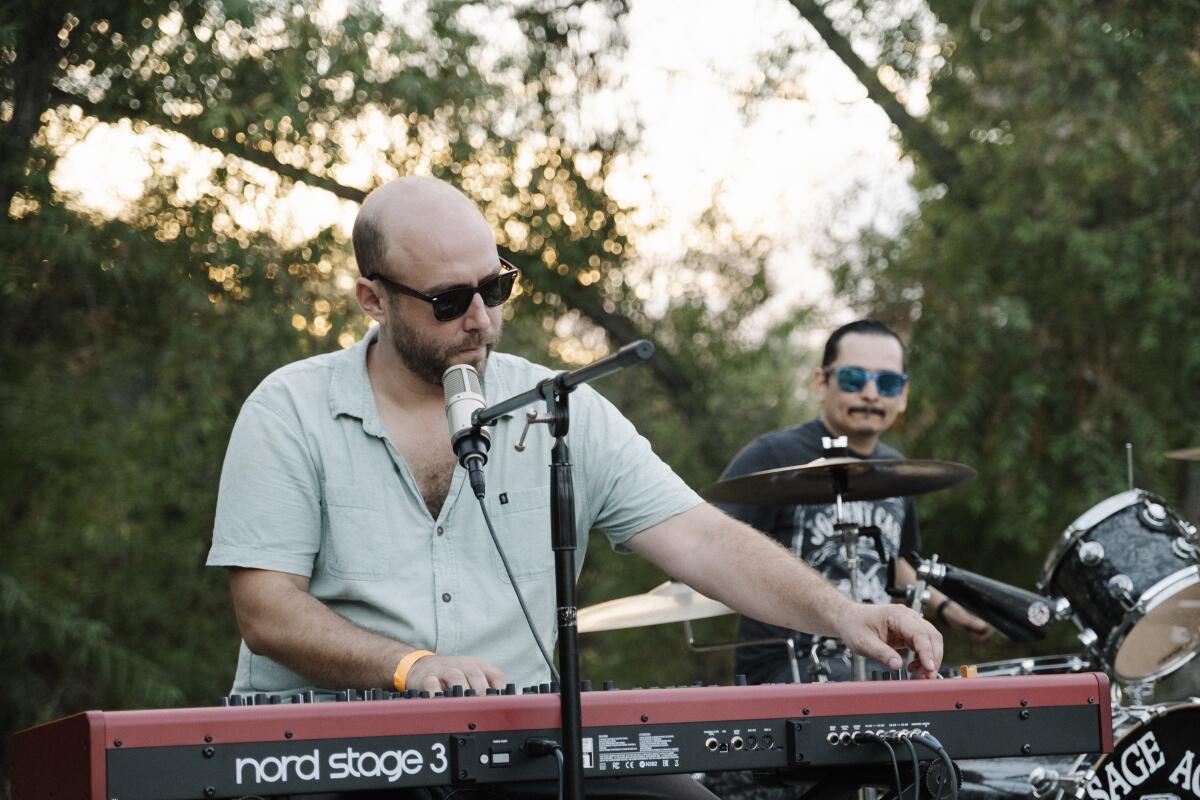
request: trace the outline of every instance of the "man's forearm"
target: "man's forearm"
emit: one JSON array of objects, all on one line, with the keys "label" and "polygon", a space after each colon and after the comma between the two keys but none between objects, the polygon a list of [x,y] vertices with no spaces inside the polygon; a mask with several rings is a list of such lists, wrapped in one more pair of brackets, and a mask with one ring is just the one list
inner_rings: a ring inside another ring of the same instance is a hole
[{"label": "man's forearm", "polygon": [[[702,505],[641,533],[630,541],[631,548],[698,591],[756,619],[818,635],[833,635],[836,631],[835,623],[850,601],[821,575],[769,537],[732,519],[711,506]],[[688,536],[677,535],[686,529]]]},{"label": "man's forearm", "polygon": [[295,577],[252,570],[235,570],[230,577],[239,624],[248,647],[257,654],[265,656],[302,675],[319,686],[330,688],[392,687],[395,666],[413,647],[359,627],[334,612],[299,586]]}]

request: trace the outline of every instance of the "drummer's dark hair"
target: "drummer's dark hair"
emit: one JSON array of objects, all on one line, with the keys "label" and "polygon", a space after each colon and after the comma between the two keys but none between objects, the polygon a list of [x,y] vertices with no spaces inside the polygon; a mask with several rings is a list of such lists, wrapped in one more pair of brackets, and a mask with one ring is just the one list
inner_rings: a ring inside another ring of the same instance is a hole
[{"label": "drummer's dark hair", "polygon": [[825,345],[822,363],[823,368],[829,366],[837,359],[840,340],[848,334],[856,334],[886,336],[892,337],[900,344],[902,355],[902,369],[906,369],[907,363],[907,348],[896,332],[883,322],[873,319],[860,319],[841,326],[830,335]]}]

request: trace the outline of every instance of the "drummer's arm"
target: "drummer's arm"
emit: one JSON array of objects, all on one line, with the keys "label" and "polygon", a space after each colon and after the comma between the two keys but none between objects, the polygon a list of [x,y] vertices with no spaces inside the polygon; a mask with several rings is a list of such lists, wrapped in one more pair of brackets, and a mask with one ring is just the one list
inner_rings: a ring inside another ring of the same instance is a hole
[{"label": "drummer's arm", "polygon": [[633,536],[626,544],[676,579],[750,617],[793,629],[840,638],[852,649],[898,669],[902,663],[897,648],[913,647],[919,654],[919,665],[910,666],[918,676],[934,677],[942,656],[941,634],[909,609],[894,605],[879,606],[852,602],[829,582],[771,538],[726,515],[710,505],[703,504]]},{"label": "drummer's arm", "polygon": [[[988,623],[976,616],[935,588],[927,587],[930,596],[924,608],[928,609],[926,616],[942,624],[960,629],[977,641],[985,641],[992,636],[992,628]],[[917,580],[916,571],[908,561],[901,557],[896,560],[895,577],[898,586],[904,588],[914,585]]]}]

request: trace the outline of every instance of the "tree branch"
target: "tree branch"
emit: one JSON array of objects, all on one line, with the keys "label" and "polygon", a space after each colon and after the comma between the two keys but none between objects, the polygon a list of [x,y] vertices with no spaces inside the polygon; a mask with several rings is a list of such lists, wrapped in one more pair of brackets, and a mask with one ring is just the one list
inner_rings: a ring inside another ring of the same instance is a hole
[{"label": "tree branch", "polygon": [[55,102],[78,105],[87,113],[105,122],[116,122],[126,118],[135,118],[185,136],[200,145],[214,149],[272,171],[288,179],[328,191],[341,198],[360,203],[366,198],[367,191],[342,184],[332,179],[280,161],[270,152],[265,152],[253,147],[217,137],[204,126],[176,122],[165,115],[152,113],[135,114],[92,102],[85,97],[55,89],[52,95]]},{"label": "tree branch", "polygon": [[[136,118],[183,135],[197,143],[273,171],[285,178],[329,191],[339,197],[361,203],[367,195],[365,191],[278,161],[272,153],[219,138],[197,125],[188,126],[156,114],[140,114]],[[603,330],[620,346],[642,339],[654,340],[635,321],[624,315],[607,311],[597,293],[571,280],[559,282],[553,289],[567,307],[578,311]],[[695,398],[695,385],[671,353],[659,345],[650,364],[651,370],[668,391],[673,403],[686,419],[697,418],[701,412]],[[55,89],[52,96],[55,102],[78,105],[88,113],[106,122],[115,122],[131,115],[91,102],[86,98]]]},{"label": "tree branch", "polygon": [[911,115],[903,105],[882,83],[874,71],[854,51],[848,39],[840,34],[815,0],[788,0],[815,30],[827,46],[851,71],[867,91],[869,98],[880,107],[899,130],[906,149],[919,156],[934,179],[952,189],[963,171],[961,163],[952,151],[944,147],[927,125]]}]

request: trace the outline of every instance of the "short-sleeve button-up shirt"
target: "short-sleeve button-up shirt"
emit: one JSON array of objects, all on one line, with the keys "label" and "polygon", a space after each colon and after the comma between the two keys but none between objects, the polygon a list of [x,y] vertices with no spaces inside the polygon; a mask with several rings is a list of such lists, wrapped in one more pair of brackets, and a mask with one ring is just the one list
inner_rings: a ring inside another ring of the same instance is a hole
[{"label": "short-sleeve button-up shirt", "polygon": [[[475,655],[497,665],[518,686],[545,682],[549,678],[463,469],[456,466],[449,491],[437,519],[432,518],[409,468],[388,437],[375,403],[366,367],[367,348],[378,338],[374,328],[353,348],[296,362],[273,373],[248,398],[234,427],[222,472],[209,565],[268,569],[308,577],[310,593],[351,622],[410,645],[448,655]],[[614,407],[586,385],[572,394],[569,443],[573,466],[579,568],[593,527],[604,531],[611,545],[620,549],[634,535],[697,505],[701,500],[652,451],[650,445]],[[544,643],[555,640],[554,560],[550,544],[549,432],[544,425],[531,426],[523,453],[513,449],[525,424],[521,414],[496,424],[486,474],[488,512]],[[251,652],[241,643],[234,692],[289,692],[314,687],[301,675],[268,658]],[[553,372],[512,355],[494,353],[489,359],[484,384],[485,401],[492,404],[530,388]]]}]

